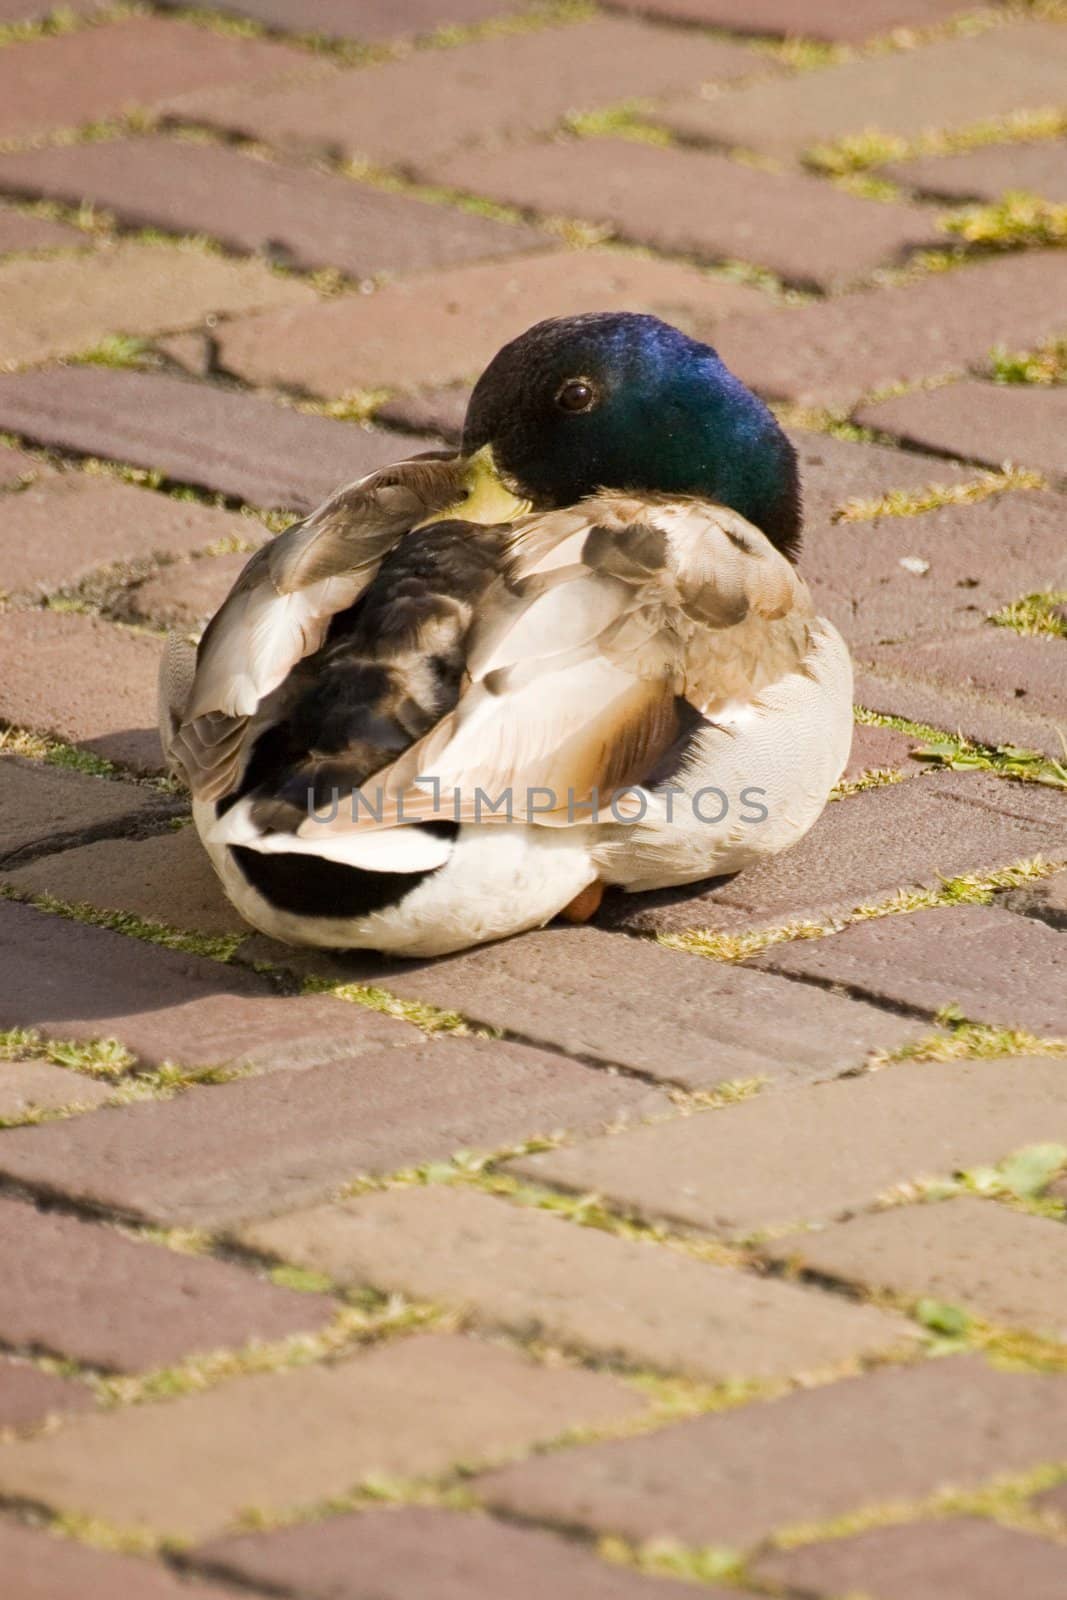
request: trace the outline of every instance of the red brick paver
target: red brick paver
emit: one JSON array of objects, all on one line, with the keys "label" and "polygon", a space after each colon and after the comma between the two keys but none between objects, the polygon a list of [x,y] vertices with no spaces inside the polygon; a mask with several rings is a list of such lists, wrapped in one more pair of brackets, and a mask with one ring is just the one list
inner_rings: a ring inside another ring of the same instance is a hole
[{"label": "red brick paver", "polygon": [[991,745],[1010,744],[1042,750],[1054,759],[1063,753],[1063,733],[1067,726],[1067,692],[1058,639],[1040,635],[1024,636],[1005,628],[986,627],[945,640],[884,647],[862,652],[874,670],[862,674],[858,688],[868,706],[878,711],[892,704],[898,713],[933,725],[962,731],[969,737]]},{"label": "red brick paver", "polygon": [[1023,109],[1041,109],[1059,104],[1067,55],[1067,39],[1057,27],[1022,24],[989,30],[971,37],[952,37],[929,44],[912,54],[891,52],[848,63],[833,72],[832,85],[818,73],[801,74],[786,84],[759,85],[713,99],[678,101],[662,114],[664,122],[679,132],[726,146],[740,146],[780,155],[797,155],[814,144],[869,130],[910,138],[932,129],[952,129]]},{"label": "red brick paver", "polygon": [[1056,1600],[1062,1591],[1067,1562],[1063,1545],[996,1525],[962,1519],[878,1530],[828,1544],[817,1544],[763,1558],[754,1569],[768,1580],[796,1585],[801,1592],[843,1592],[860,1580],[875,1600],[998,1600],[1017,1586],[1035,1600]]},{"label": "red brick paver", "polygon": [[[7,1286],[0,1318],[0,1338],[10,1345],[62,1352],[98,1367],[124,1371],[166,1365],[189,1354],[316,1330],[329,1320],[336,1306],[324,1296],[303,1294],[266,1283],[227,1263],[180,1254],[127,1239],[113,1230],[10,1200],[0,1200],[0,1268]],[[49,1261],[48,1280],[41,1283],[40,1262]]]},{"label": "red brick paver", "polygon": [[[1014,1324],[1062,1341],[1067,1324],[1067,1295],[1060,1271],[1062,1226],[1050,1218],[1031,1216],[990,1202],[965,1197],[941,1203],[889,1209],[823,1231],[769,1244],[768,1251],[830,1276],[894,1290],[909,1296],[929,1295],[966,1306],[994,1321]],[[1058,1120],[1067,1129],[1067,1112]]]},{"label": "red brick paver", "polygon": [[254,539],[262,530],[245,519],[209,506],[156,494],[115,480],[71,474],[46,479],[17,496],[5,507],[7,536],[0,558],[0,585],[9,592],[39,594],[62,587],[74,587],[95,569],[152,557],[181,555],[229,539]]},{"label": "red brick paver", "polygon": [[[539,1600],[548,1591],[582,1596],[584,1600],[677,1600],[677,1584],[599,1562],[574,1541],[484,1517],[415,1507],[336,1517],[324,1526],[293,1528],[214,1541],[203,1547],[196,1557],[211,1569],[243,1581],[298,1588],[312,1600],[355,1600],[368,1592],[367,1583],[380,1600],[472,1600],[476,1596],[506,1593],[510,1600]],[[731,1591],[710,1583],[701,1590],[708,1600],[729,1600]]]},{"label": "red brick paver", "polygon": [[1054,252],[1034,251],[1022,257],[979,261],[956,272],[939,273],[905,286],[873,289],[833,301],[767,312],[758,317],[739,319],[716,335],[721,355],[746,381],[770,396],[827,406],[850,406],[864,394],[890,385],[944,375],[987,360],[992,347],[1027,348],[1063,329],[1062,258]]},{"label": "red brick paver", "polygon": [[107,783],[78,773],[28,762],[12,757],[0,759],[0,859],[7,867],[42,848],[55,850],[75,841],[115,833],[127,836],[167,815],[172,808],[161,797],[144,788],[121,782]]},{"label": "red brick paver", "polygon": [[0,1025],[9,1028],[34,1028],[53,1038],[87,1040],[116,1036],[146,1065],[170,1061],[189,1067],[250,1064],[261,1067],[301,1066],[416,1041],[419,1036],[406,1025],[333,999],[278,995],[264,977],[206,959],[130,941],[113,932],[15,904],[0,904],[0,943],[10,986],[0,1000]]},{"label": "red brick paver", "polygon": [[132,17],[104,26],[53,38],[36,39],[4,50],[0,66],[0,137],[25,136],[53,128],[67,128],[117,116],[133,107],[149,107],[175,95],[196,90],[247,85],[307,67],[308,57],[286,45],[262,40],[223,36],[215,32],[160,18]]},{"label": "red brick paver", "polygon": [[498,348],[539,318],[577,314],[594,302],[600,309],[650,311],[705,331],[733,314],[751,311],[763,301],[752,288],[702,274],[681,264],[603,251],[574,253],[558,251],[524,260],[459,268],[450,273],[399,280],[369,296],[349,296],[292,313],[242,319],[220,330],[218,342],[222,364],[247,381],[277,384],[331,396],[355,385],[409,387],[472,381]]},{"label": "red brick paver", "polygon": [[313,80],[265,99],[260,93],[217,92],[185,96],[179,104],[181,115],[273,144],[325,150],[335,155],[421,171],[425,160],[489,136],[516,136],[552,128],[570,113],[614,105],[636,96],[655,96],[752,75],[775,75],[775,63],[736,44],[647,28],[622,19],[593,19],[575,25],[482,39],[458,46],[448,58],[418,51],[375,70],[322,68]]},{"label": "red brick paver", "polygon": [[261,262],[232,261],[199,250],[144,243],[125,242],[90,253],[13,259],[0,265],[0,365],[8,371],[53,357],[89,352],[115,332],[129,335],[194,326],[216,315],[310,302],[315,297],[307,285],[272,274]]},{"label": "red brick paver", "polygon": [[[164,374],[89,369],[53,370],[0,379],[0,426],[39,442],[90,455],[96,454],[156,469],[179,482],[197,485],[262,506],[309,510],[336,487],[396,458],[399,444],[393,436],[319,416],[311,416],[221,387],[194,385]],[[416,451],[434,444],[433,440],[406,438],[400,450]],[[350,382],[358,382],[358,371],[349,363]]]},{"label": "red brick paver", "polygon": [[[841,192],[810,176],[753,170],[718,154],[632,143],[623,152],[615,140],[592,140],[531,145],[487,155],[479,149],[429,166],[430,175],[454,187],[510,203],[540,214],[577,216],[612,226],[621,236],[641,244],[706,260],[743,259],[764,267],[803,287],[831,288],[905,257],[916,248],[938,242],[932,216],[918,208],[902,204],[878,204]],[[714,195],[712,206],[692,208],[693,194]]]},{"label": "red brick paver", "polygon": [[[5,1358],[0,1363],[0,1432],[30,1429],[44,1424],[48,1418],[92,1407],[95,1398],[87,1385],[61,1377],[31,1365],[28,1361]],[[0,1532],[0,1549],[4,1543]]]},{"label": "red brick paver", "polygon": [[230,1591],[209,1583],[192,1590],[170,1571],[151,1561],[90,1548],[64,1537],[8,1522],[0,1523],[0,1560],[6,1579],[25,1600],[111,1600],[120,1593],[124,1600],[188,1600],[191,1592],[200,1600],[223,1600]]},{"label": "red brick paver", "polygon": [[1031,145],[992,146],[947,156],[928,156],[890,164],[884,170],[885,176],[923,194],[951,200],[980,200],[994,202],[1007,192],[1022,190],[1055,202],[1067,202],[1067,149],[1059,142],[1038,142]]},{"label": "red brick paver", "polygon": [[[339,1207],[309,1211],[253,1228],[243,1236],[255,1246],[350,1283],[361,1283],[474,1308],[489,1321],[646,1366],[719,1380],[810,1369],[907,1343],[914,1333],[902,1319],[842,1300],[830,1301],[794,1286],[752,1278],[638,1241],[603,1238],[597,1230],[577,1227],[533,1208],[517,1207],[463,1189],[426,1187],[365,1196]],[[428,1255],[425,1240],[439,1230],[440,1247]],[[572,1293],[576,1281],[584,1285],[580,1299]],[[788,1327],[788,1356],[781,1344]]]},{"label": "red brick paver", "polygon": [[867,1505],[925,1497],[943,1487],[969,1487],[1001,1471],[1019,1471],[1062,1453],[1067,1414],[1061,1387],[1054,1376],[996,1371],[977,1358],[954,1358],[915,1369],[891,1369],[719,1415],[682,1423],[665,1432],[623,1442],[599,1443],[508,1467],[478,1485],[491,1504],[529,1516],[567,1518],[569,1524],[611,1530],[635,1539],[670,1535],[687,1543],[744,1546],[785,1525],[828,1520]]},{"label": "red brick paver", "polygon": [[[916,1178],[946,1176],[959,1169],[994,1160],[1015,1147],[1044,1139],[1051,1125],[1062,1125],[1067,1092],[1057,1062],[1026,1058],[1011,1061],[1003,1071],[984,1062],[930,1064],[903,1062],[875,1074],[776,1095],[764,1095],[730,1109],[631,1131],[613,1140],[584,1142],[518,1159],[517,1172],[574,1191],[606,1193],[627,1207],[741,1237],[756,1230],[829,1219],[873,1202],[896,1185]],[[906,1119],[892,1112],[900,1103],[909,1107]],[[46,1137],[52,1130],[33,1130],[34,1137]]]},{"label": "red brick paver", "polygon": [[668,1110],[667,1100],[638,1082],[622,1080],[532,1049],[472,1039],[352,1055],[325,1066],[190,1090],[174,1102],[134,1105],[83,1118],[12,1131],[0,1154],[0,1171],[51,1192],[60,1189],[92,1203],[156,1221],[209,1226],[248,1219],[325,1198],[339,1186],[365,1172],[385,1172],[465,1149],[486,1150],[564,1128],[600,1130],[606,1122]]},{"label": "red brick paver", "polygon": [[[401,0],[362,0],[357,12],[347,0],[222,0],[213,9],[246,18],[283,32],[304,33],[331,39],[366,41],[384,41],[428,34],[451,27],[475,25],[522,9],[522,0]],[[162,4],[180,6],[180,0],[162,0]]]},{"label": "red brick paver", "polygon": [[860,7],[827,0],[606,0],[609,9],[683,23],[700,24],[747,33],[787,36],[799,35],[826,41],[860,41],[895,27],[933,24],[958,12],[958,0],[868,0]]},{"label": "red brick paver", "polygon": [[770,950],[755,962],[769,969],[851,986],[891,1002],[931,1012],[955,1003],[972,1019],[1054,1034],[1067,1033],[1067,992],[1063,980],[1067,946],[1050,927],[1034,919],[1010,918],[997,909],[965,905],[952,911],[942,908],[855,925],[828,939]]},{"label": "red brick paver", "polygon": [[179,234],[207,234],[240,251],[261,253],[280,263],[306,269],[333,267],[359,279],[385,271],[432,269],[533,248],[550,241],[536,230],[463,213],[333,176],[279,163],[248,159],[230,148],[159,137],[21,152],[0,159],[0,190],[75,204],[88,200],[134,225],[157,225]]},{"label": "red brick paver", "polygon": [[1004,385],[970,380],[859,407],[857,421],[898,437],[909,444],[997,467],[1008,461],[1046,471],[1052,478],[1067,479],[1067,447],[1063,444],[1067,425],[1067,389]]},{"label": "red brick paver", "polygon": [[44,1060],[26,1058],[0,1061],[0,1123],[15,1125],[21,1122],[32,1122],[40,1113],[58,1110],[84,1110],[107,1101],[115,1094],[115,1086],[93,1080],[84,1074],[73,1072]]},{"label": "red brick paver", "polygon": [[[490,1026],[503,1027],[576,1054],[659,1075],[693,1088],[711,1088],[731,1078],[761,1077],[776,1081],[822,1077],[857,1066],[873,1048],[897,1048],[916,1035],[915,1024],[831,995],[775,985],[743,968],[694,961],[679,963],[675,956],[650,944],[586,929],[569,936],[560,928],[532,934],[520,944],[504,943],[415,968],[403,963],[382,975],[394,994],[447,1008],[461,997],[469,1014]],[[781,1053],[779,1017],[787,1007],[792,1023],[791,1049],[785,1058]]]},{"label": "red brick paver", "polygon": [[331,1493],[340,1494],[373,1474],[414,1476],[439,1470],[453,1461],[509,1452],[558,1433],[570,1422],[604,1423],[633,1417],[644,1408],[641,1400],[612,1377],[579,1371],[545,1369],[509,1349],[455,1336],[427,1335],[385,1345],[339,1363],[251,1377],[162,1405],[129,1407],[118,1416],[77,1418],[55,1435],[0,1449],[0,1486],[49,1499],[58,1494],[82,1511],[134,1526],[196,1539],[220,1531],[253,1504],[264,1511],[312,1504]]}]

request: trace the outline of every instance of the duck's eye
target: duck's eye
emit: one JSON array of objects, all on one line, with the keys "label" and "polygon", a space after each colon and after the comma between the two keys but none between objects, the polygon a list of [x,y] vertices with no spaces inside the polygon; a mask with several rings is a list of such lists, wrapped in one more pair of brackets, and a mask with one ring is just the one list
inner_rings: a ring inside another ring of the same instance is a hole
[{"label": "duck's eye", "polygon": [[596,389],[590,381],[584,378],[577,378],[566,381],[556,393],[555,402],[564,411],[575,413],[590,411],[597,403],[598,395]]}]

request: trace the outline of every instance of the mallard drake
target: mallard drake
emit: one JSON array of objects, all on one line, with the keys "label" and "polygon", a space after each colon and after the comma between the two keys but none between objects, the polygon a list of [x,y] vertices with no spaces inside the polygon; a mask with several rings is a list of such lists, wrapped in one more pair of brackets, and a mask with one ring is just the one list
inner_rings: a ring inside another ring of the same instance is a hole
[{"label": "mallard drake", "polygon": [[171,640],[162,672],[161,731],[169,762],[192,789],[195,824],[231,901],[253,926],[287,942],[430,957],[540,926],[562,912],[579,921],[594,912],[605,884],[638,892],[730,873],[794,843],[813,825],[846,763],[851,739],[851,665],[842,638],[816,611],[795,566],[801,521],[795,453],[773,416],[708,347],[650,315],[597,313],[542,322],[499,351],[472,392],[460,452],[420,454],[350,484],[253,556],[198,645]]}]

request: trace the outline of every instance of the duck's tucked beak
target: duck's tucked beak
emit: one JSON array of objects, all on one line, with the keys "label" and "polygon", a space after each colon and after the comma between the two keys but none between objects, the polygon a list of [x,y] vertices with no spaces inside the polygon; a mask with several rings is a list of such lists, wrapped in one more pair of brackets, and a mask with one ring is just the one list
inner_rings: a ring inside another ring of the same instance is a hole
[{"label": "duck's tucked beak", "polygon": [[486,445],[458,464],[462,493],[453,504],[427,520],[427,524],[455,518],[484,525],[507,523],[530,512],[532,505],[530,501],[517,495],[502,476],[494,460],[491,445]]}]

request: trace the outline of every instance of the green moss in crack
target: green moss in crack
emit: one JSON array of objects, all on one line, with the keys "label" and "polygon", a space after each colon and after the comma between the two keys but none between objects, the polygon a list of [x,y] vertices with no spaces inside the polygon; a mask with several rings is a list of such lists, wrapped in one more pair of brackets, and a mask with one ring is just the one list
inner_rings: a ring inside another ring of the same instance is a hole
[{"label": "green moss in crack", "polygon": [[1022,191],[1010,191],[993,204],[965,206],[940,218],[939,227],[973,245],[988,249],[1016,249],[1022,247],[1047,247],[1067,244],[1067,204],[1048,201],[1039,196]]},{"label": "green moss in crack", "polygon": [[1067,639],[1067,590],[1049,590],[1028,595],[1003,607],[987,619],[998,626],[1005,627],[1025,636],[1037,635]]},{"label": "green moss in crack", "polygon": [[993,381],[1000,384],[1050,386],[1067,384],[1067,339],[1049,339],[1029,352],[1010,352],[1003,346],[994,347],[990,355],[990,368]]}]

